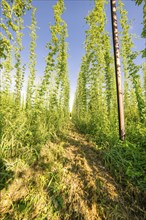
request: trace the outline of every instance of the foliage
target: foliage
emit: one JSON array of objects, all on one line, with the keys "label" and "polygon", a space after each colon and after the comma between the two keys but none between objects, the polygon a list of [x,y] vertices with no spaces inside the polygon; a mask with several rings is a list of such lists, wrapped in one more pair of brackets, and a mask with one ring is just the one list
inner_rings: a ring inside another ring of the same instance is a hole
[{"label": "foliage", "polygon": [[36,64],[36,53],[35,55],[36,41],[37,37],[36,32],[36,27],[37,29],[36,25],[36,23],[37,25],[35,16],[36,12],[36,8],[33,8],[32,15],[32,23],[30,27],[29,27],[31,32],[30,35],[31,39],[30,48],[30,54],[29,61],[30,59],[29,68],[29,74],[27,87],[26,108],[30,108],[33,107],[34,103],[34,99],[35,85],[34,86],[35,80]]},{"label": "foliage", "polygon": [[[69,84],[67,64],[67,44],[65,40],[67,36],[67,25],[61,17],[64,11],[64,0],[59,0],[54,7],[54,14],[55,24],[50,27],[52,38],[47,45],[49,52],[46,61],[46,65],[42,82],[37,86],[35,82],[36,71],[36,52],[35,54],[37,36],[36,32],[37,28],[36,13],[36,9],[30,5],[30,1],[2,1],[3,21],[1,25],[3,29],[2,34],[0,39],[2,43],[1,46],[2,70],[0,100],[0,163],[2,166],[0,172],[2,179],[0,183],[0,188],[5,190],[9,183],[14,178],[12,185],[13,191],[20,184],[21,180],[17,178],[17,174],[22,173],[26,169],[28,173],[31,172],[30,176],[26,174],[28,194],[23,199],[23,193],[21,189],[14,200],[8,202],[13,202],[13,209],[12,213],[0,214],[0,218],[28,218],[33,219],[36,217],[39,219],[45,218],[49,215],[56,219],[58,215],[57,208],[62,208],[63,204],[63,198],[61,194],[62,186],[61,182],[62,174],[62,164],[54,161],[62,159],[62,147],[57,145],[56,146],[48,147],[45,145],[48,140],[56,138],[58,133],[60,133],[67,123],[69,116]],[[26,65],[22,63],[21,54],[23,47],[23,22],[25,11],[31,8],[32,14],[32,20],[29,27],[30,35],[30,51],[28,68],[29,72],[27,84],[26,100],[22,94],[22,89],[24,85],[24,80],[26,69]],[[39,163],[39,170],[46,168],[43,175],[38,174],[38,177],[34,177],[34,173],[35,163]],[[34,181],[38,184],[34,193]],[[42,202],[46,201],[43,207],[40,202],[40,197]],[[36,212],[34,217],[34,212],[33,207],[36,207]],[[10,168],[8,163],[11,163]]]},{"label": "foliage", "polygon": [[[8,30],[9,26],[3,25],[6,33],[10,33],[12,35],[13,41],[8,40],[11,46],[7,52],[7,57],[2,63],[3,72],[2,72],[1,103],[0,118],[2,118],[0,125],[0,146],[2,155],[11,155],[11,152],[15,151],[19,154],[24,147],[31,147],[36,145],[45,143],[49,139],[56,136],[57,133],[60,132],[67,122],[69,115],[69,85],[67,65],[67,46],[65,39],[67,36],[67,25],[61,17],[64,10],[64,2],[59,0],[54,7],[54,16],[55,22],[54,26],[50,26],[52,37],[51,41],[46,45],[49,45],[49,53],[46,60],[46,66],[44,76],[41,85],[35,85],[36,63],[36,56],[35,52],[37,35],[36,34],[37,24],[35,16],[36,16],[36,9],[29,5],[32,11],[32,21],[29,27],[31,42],[30,40],[29,71],[27,86],[26,101],[22,94],[22,89],[24,84],[25,66],[22,62],[21,57],[21,53],[23,49],[22,41],[23,35],[23,20],[22,15],[25,15],[21,6],[17,12],[17,8],[19,1],[14,2],[14,4],[3,1],[2,7],[3,11],[3,19],[11,19],[10,14],[8,17],[7,13],[10,13],[13,8],[14,10],[14,15],[20,18],[16,20],[14,19],[16,26],[15,34]],[[52,69],[52,60],[54,62],[54,66]],[[22,2],[22,6],[28,2]],[[14,80],[12,80],[12,69]],[[24,9],[28,9],[28,7],[23,7]],[[51,63],[50,61],[50,57],[52,57]],[[57,59],[56,63],[53,59]],[[53,86],[53,80],[55,81]]]},{"label": "foliage", "polygon": [[[142,38],[146,38],[146,0],[135,0],[137,5],[141,5],[143,2],[143,29],[141,34]],[[146,49],[145,47],[142,51],[142,56],[143,58],[146,57]]]},{"label": "foliage", "polygon": [[[143,124],[145,121],[145,115],[146,111],[145,106],[144,99],[142,91],[142,87],[140,77],[140,70],[141,66],[139,65],[135,65],[134,61],[138,55],[139,54],[131,49],[134,47],[132,40],[132,38],[129,33],[129,29],[130,27],[128,23],[127,13],[122,2],[123,1],[119,1],[119,8],[121,16],[120,21],[122,29],[121,44],[122,58],[125,77],[124,76],[125,84],[124,94],[125,102],[126,116],[126,120],[129,121],[132,116],[132,112],[129,112],[129,111],[131,104],[131,94],[134,89],[133,93],[135,93],[136,105],[135,107],[133,106],[134,109],[137,109],[139,115],[137,115],[137,121],[139,120],[138,118],[140,118],[140,120]],[[133,102],[134,104],[134,99]]]},{"label": "foliage", "polygon": [[[86,36],[85,45],[86,53],[82,60],[81,69],[79,75],[78,82],[75,99],[73,110],[73,119],[76,125],[81,129],[94,136],[99,138],[95,139],[102,143],[106,138],[110,138],[110,132],[113,132],[113,124],[116,124],[115,115],[116,115],[115,108],[116,103],[115,98],[115,80],[113,72],[114,66],[113,60],[110,51],[110,39],[108,34],[105,30],[105,25],[106,17],[104,9],[105,1],[95,1],[95,6],[86,18],[89,28],[86,32]],[[98,17],[98,11],[102,16]]]},{"label": "foliage", "polygon": [[[135,60],[139,54],[139,53],[133,50],[134,45],[129,30],[130,28],[126,10],[125,10],[123,1],[119,0],[118,8],[120,16],[121,33],[120,38],[122,64],[122,68],[124,73],[124,99],[125,111],[126,133],[126,137],[127,141],[124,143],[117,143],[117,114],[116,93],[114,72],[113,55],[110,45],[111,40],[108,33],[104,30],[106,18],[104,11],[105,3],[104,1],[95,1],[95,6],[86,18],[89,28],[86,32],[85,48],[86,52],[83,57],[79,74],[72,115],[73,115],[73,121],[78,129],[94,140],[103,151],[104,159],[105,164],[112,172],[120,182],[128,185],[130,183],[143,191],[146,183],[145,178],[145,152],[146,142],[145,135],[146,131],[145,124],[146,120],[145,97],[145,66],[143,66],[143,84],[140,76],[142,72],[141,69],[141,65],[136,65]],[[97,16],[99,11],[101,16]]]},{"label": "foliage", "polygon": [[[83,131],[93,135],[96,140],[100,142],[108,141],[116,138],[116,128],[113,132],[113,128],[116,124],[116,97],[115,80],[113,74],[114,68],[110,44],[110,39],[104,28],[105,24],[104,1],[96,2],[95,0],[95,6],[86,18],[87,23],[89,24],[89,28],[86,32],[86,36],[85,45],[86,53],[83,58],[79,75],[73,110],[73,119],[78,128]],[[142,85],[140,77],[141,66],[135,64],[135,60],[138,54],[137,52],[133,51],[133,44],[131,35],[129,33],[129,25],[126,11],[123,2],[119,0],[120,23],[122,28],[120,40],[121,40],[121,51],[124,74],[124,93],[125,113],[127,133],[129,139],[132,134],[131,125],[132,121],[139,124],[141,128],[145,125],[145,119],[146,111],[145,107],[144,94],[142,90]],[[99,11],[102,16],[98,17],[97,11]],[[139,133],[137,129],[136,133]]]},{"label": "foliage", "polygon": [[[32,7],[31,0],[26,0],[22,1],[18,0],[2,0],[2,17],[0,26],[2,30],[0,37],[1,78],[0,87],[0,178],[0,187],[3,191],[1,204],[0,207],[10,211],[0,215],[1,219],[58,219],[64,217],[59,214],[59,210],[69,209],[65,203],[68,193],[61,179],[70,176],[65,174],[63,169],[64,165],[68,159],[63,157],[64,149],[69,143],[76,154],[84,155],[84,160],[79,161],[79,167],[86,165],[86,173],[93,162],[97,160],[96,156],[97,151],[96,147],[92,147],[78,141],[70,138],[66,134],[66,144],[62,142],[58,144],[52,143],[53,141],[57,142],[62,131],[67,130],[69,125],[69,89],[68,66],[67,62],[68,56],[68,46],[66,40],[68,35],[66,22],[62,18],[65,9],[64,0],[58,0],[56,4],[53,8],[54,14],[54,24],[50,26],[51,38],[46,45],[48,52],[46,59],[46,63],[42,80],[38,85],[35,81],[37,72],[36,65],[37,58],[36,51],[37,28],[36,13],[36,8]],[[145,137],[146,131],[146,123],[145,119],[146,111],[145,107],[146,99],[146,71],[145,64],[142,66],[134,64],[139,53],[133,50],[134,45],[129,30],[130,27],[127,15],[123,2],[119,0],[120,23],[122,28],[121,35],[121,53],[124,76],[124,97],[127,140],[125,143],[117,142],[118,136],[116,90],[115,82],[113,53],[111,47],[111,41],[110,34],[105,29],[107,19],[105,9],[106,0],[95,0],[95,4],[93,8],[85,18],[88,27],[84,44],[85,48],[85,53],[82,59],[72,114],[73,121],[77,128],[98,143],[98,150],[102,152],[105,165],[117,179],[123,187],[127,187],[131,185],[142,192],[145,190],[146,184],[145,174],[146,168],[145,164],[146,156],[146,141]],[[26,66],[22,61],[24,20],[26,11],[31,9],[32,15],[32,20],[29,29],[30,34],[29,59],[26,98],[22,94],[24,83],[24,78],[26,78]],[[88,161],[90,157],[85,158],[84,154],[88,152],[82,152],[82,148],[87,149],[92,152],[90,156],[95,157],[93,161]],[[80,173],[84,170],[74,167]],[[145,37],[145,30],[143,29],[142,37]],[[13,193],[17,188],[19,193]],[[12,200],[8,198],[12,193]],[[88,176],[90,180],[91,173],[89,172]],[[142,73],[142,81],[139,75]],[[12,180],[12,186],[8,185]],[[141,0],[136,3],[141,4]],[[47,144],[48,140],[53,140]],[[103,213],[101,208],[100,212]]]},{"label": "foliage", "polygon": [[61,130],[62,126],[67,123],[69,116],[69,84],[67,64],[67,43],[64,41],[67,36],[67,26],[65,22],[61,17],[61,16],[65,9],[63,0],[59,0],[54,7],[54,14],[55,24],[50,27],[51,35],[52,37],[50,41],[46,46],[49,52],[46,58],[46,65],[39,93],[39,104],[44,105],[46,114],[47,115],[46,120],[46,125],[49,129],[51,133],[54,133],[57,129],[57,131]]},{"label": "foliage", "polygon": [[144,191],[146,187],[146,180],[145,176],[146,166],[145,162],[146,158],[146,152],[144,148],[143,150],[143,146],[141,147],[137,145],[133,144],[132,144],[128,141],[123,144],[124,143],[118,143],[105,150],[104,157],[105,163],[106,165],[118,180],[124,187],[128,185],[128,184],[132,184],[141,190]]},{"label": "foliage", "polygon": [[[4,18],[4,22],[2,18],[1,19],[2,21],[0,26],[4,31],[6,35],[0,34],[0,50],[1,48],[0,57],[2,59],[6,59],[7,55],[7,52],[9,52],[11,45],[12,35],[10,30],[9,29],[9,28],[14,31],[16,32],[19,28],[18,25],[18,21],[26,12],[28,10],[31,8],[31,0],[26,0],[22,1],[18,0],[10,1],[2,0],[1,4],[2,6],[2,14]],[[0,67],[1,68],[2,68],[2,64]]]}]

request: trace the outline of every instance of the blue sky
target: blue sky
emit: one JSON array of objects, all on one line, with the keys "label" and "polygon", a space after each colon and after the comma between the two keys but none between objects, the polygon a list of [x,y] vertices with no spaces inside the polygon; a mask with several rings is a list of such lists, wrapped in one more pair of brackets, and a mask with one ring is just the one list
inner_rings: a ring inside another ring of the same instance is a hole
[{"label": "blue sky", "polygon": [[[66,40],[68,43],[69,48],[68,51],[68,63],[70,83],[70,106],[72,106],[75,91],[77,83],[77,79],[78,75],[80,69],[81,59],[84,53],[84,45],[83,45],[85,38],[85,31],[88,27],[85,22],[84,18],[92,8],[94,4],[94,0],[65,0],[65,5],[66,9],[64,13],[63,17],[66,22],[68,26],[68,30],[69,36]],[[46,43],[50,41],[51,38],[49,28],[49,23],[53,24],[54,20],[53,19],[53,10],[52,8],[58,0],[33,0],[33,4],[37,9],[36,17],[37,19],[37,24],[39,28],[37,31],[38,36],[37,43],[36,54],[37,52],[37,70],[36,74],[38,79],[42,76],[45,68],[45,58],[48,52],[45,47]],[[127,10],[129,19],[135,19],[132,24],[131,28],[131,32],[136,34],[140,37],[140,34],[142,30],[142,24],[143,15],[142,6],[136,6],[134,1],[129,0],[125,0],[124,2]],[[29,49],[29,44],[30,40],[28,27],[24,31],[24,35],[23,40],[24,50],[22,54],[24,63],[28,63]],[[135,40],[134,41],[136,49],[140,50],[144,48],[145,44],[145,40],[140,38]],[[108,4],[106,8],[108,22],[105,28],[111,33],[110,5]],[[31,14],[29,11],[24,17],[24,25],[29,26],[31,22]],[[138,62],[141,62],[140,57]]]}]

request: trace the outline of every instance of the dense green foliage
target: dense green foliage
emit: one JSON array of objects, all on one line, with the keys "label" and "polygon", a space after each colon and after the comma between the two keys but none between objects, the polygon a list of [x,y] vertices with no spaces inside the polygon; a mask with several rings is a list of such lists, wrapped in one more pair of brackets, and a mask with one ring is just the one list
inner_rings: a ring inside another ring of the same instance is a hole
[{"label": "dense green foliage", "polygon": [[[142,38],[146,38],[146,0],[135,0],[137,5],[139,5],[143,4],[143,29],[141,35]],[[142,57],[146,57],[146,49],[145,47],[142,51]]]},{"label": "dense green foliage", "polygon": [[[6,58],[11,46],[11,41],[13,38],[12,33],[11,35],[11,30],[16,31],[19,29],[18,20],[22,18],[20,17],[25,14],[27,10],[29,10],[31,7],[31,1],[33,0],[26,0],[22,1],[18,0],[11,0],[9,1],[5,0],[1,0],[3,19],[1,16],[1,21],[0,26],[3,30],[6,33],[4,34],[0,33],[0,58],[2,59],[6,59]],[[3,65],[0,65],[0,69],[2,66]]]},{"label": "dense green foliage", "polygon": [[[95,1],[95,6],[86,18],[89,28],[86,32],[85,48],[86,52],[82,60],[81,69],[79,74],[77,87],[73,109],[73,120],[79,130],[91,136],[97,144],[102,144],[105,151],[105,161],[108,161],[108,167],[112,167],[111,169],[120,173],[119,176],[121,176],[121,171],[127,175],[127,179],[129,178],[135,184],[144,189],[146,183],[144,175],[145,169],[145,165],[143,166],[145,160],[146,140],[146,123],[145,80],[145,65],[136,65],[135,60],[139,53],[133,50],[134,45],[128,28],[130,28],[126,10],[124,8],[124,3],[120,0],[118,7],[120,18],[121,31],[120,36],[122,67],[124,74],[124,100],[125,112],[126,134],[126,145],[118,144],[117,108],[116,105],[116,94],[113,57],[110,46],[110,39],[109,34],[105,30],[105,24],[106,16],[104,11],[105,5],[105,0],[100,1]],[[145,156],[142,158],[138,157],[141,153]],[[139,183],[134,182],[136,178]],[[115,161],[111,159],[115,157]],[[98,16],[99,11],[101,16]],[[139,176],[141,180],[139,181]]]},{"label": "dense green foliage", "polygon": [[[7,155],[8,157],[15,152],[18,156],[21,151],[23,152],[25,147],[29,146],[30,147],[35,146],[35,144],[45,143],[49,139],[54,136],[60,131],[67,122],[69,118],[69,85],[67,63],[67,46],[65,39],[67,36],[67,25],[61,17],[64,11],[64,4],[63,0],[59,0],[54,7],[54,14],[55,24],[50,27],[52,38],[49,43],[46,44],[49,51],[46,61],[46,65],[42,81],[38,86],[35,82],[36,68],[36,54],[35,52],[37,35],[36,34],[37,24],[35,16],[36,12],[36,9],[32,7],[32,21],[30,26],[28,27],[30,31],[30,40],[29,71],[27,85],[26,99],[22,94],[22,90],[24,83],[26,65],[22,63],[21,53],[23,49],[22,41],[23,37],[23,21],[22,14],[13,9],[16,3],[11,5],[4,1],[2,5],[3,9],[3,18],[5,21],[3,24],[5,31],[2,32],[4,38],[6,37],[9,43],[10,43],[7,52],[7,56],[2,60],[1,83],[1,91],[0,95],[1,100],[0,121],[0,150],[1,156]],[[14,28],[12,33],[11,31],[12,26],[6,25],[7,19],[13,19],[17,28]],[[14,12],[14,17],[7,17],[8,10]],[[19,19],[14,19],[17,15]],[[8,39],[8,32],[10,36]],[[19,148],[19,153],[17,151]]]},{"label": "dense green foliage", "polygon": [[[114,69],[114,65],[112,55],[110,52],[111,51],[109,34],[105,30],[105,21],[106,17],[105,13],[104,8],[106,1],[96,1],[93,9],[86,18],[87,23],[89,24],[89,28],[86,32],[86,36],[85,45],[86,53],[81,66],[81,70],[79,75],[78,84],[73,110],[73,119],[76,124],[81,128],[85,129],[87,133],[96,134],[100,143],[113,137],[116,137],[116,132],[114,136],[113,126],[117,124],[116,115],[116,98],[115,81],[115,77],[113,73]],[[98,16],[99,11],[102,16]],[[81,104],[84,103],[84,105]]]},{"label": "dense green foliage", "polygon": [[[129,29],[130,27],[128,23],[127,13],[125,9],[124,8],[124,4],[120,1],[119,0],[119,5],[120,15],[121,13],[120,21],[122,29],[121,44],[122,46],[121,51],[124,73],[124,84],[125,88],[124,88],[125,110],[125,114],[127,129],[128,137],[131,141],[134,137],[139,130],[140,126],[142,129],[145,125],[146,117],[146,112],[144,98],[144,94],[142,89],[142,85],[140,77],[140,71],[141,67],[140,65],[136,65],[134,61],[138,54],[137,52],[132,50],[134,46],[131,35],[129,33]],[[132,128],[135,122],[138,126],[137,128],[135,125],[135,130],[134,132]],[[140,138],[144,139],[144,136]],[[130,120],[133,119],[132,121]],[[133,125],[132,123],[133,120]]]},{"label": "dense green foliage", "polygon": [[[107,141],[111,129],[112,133],[109,136],[113,137],[117,134],[113,133],[117,126],[116,123],[117,119],[116,118],[115,83],[114,74],[114,65],[110,45],[110,40],[108,33],[104,31],[105,19],[104,7],[105,1],[95,1],[95,6],[86,18],[87,23],[89,24],[89,28],[86,32],[86,36],[85,45],[86,53],[83,58],[79,75],[73,111],[73,120],[82,130],[82,127],[89,133],[96,135],[98,140],[102,139],[102,134]],[[145,101],[145,92],[143,88],[145,89],[145,70],[144,66],[135,64],[135,60],[138,55],[133,49],[134,46],[132,41],[132,37],[129,33],[129,27],[127,13],[121,0],[119,3],[119,7],[121,28],[122,28],[120,40],[121,40],[121,52],[124,75],[124,91],[125,113],[127,133],[127,139],[134,140],[134,142],[138,132],[139,140],[141,141],[145,139],[143,131],[140,138],[139,133],[139,129],[140,127],[142,132],[145,127],[146,116]],[[143,85],[140,75],[143,74],[144,86]],[[97,11],[100,11],[103,16],[99,17]],[[115,128],[113,131],[113,125]]]},{"label": "dense green foliage", "polygon": [[67,26],[66,24],[61,17],[62,14],[64,10],[64,4],[62,0],[59,0],[57,4],[54,7],[54,14],[55,24],[52,26],[50,26],[50,29],[52,37],[51,41],[45,46],[48,48],[49,52],[46,58],[46,65],[45,72],[39,94],[40,98],[40,103],[49,107],[48,118],[46,122],[47,122],[50,127],[51,130],[60,130],[62,125],[67,122],[67,120],[69,116],[69,81],[68,77],[67,56],[67,42],[66,44],[65,39],[67,36]]}]

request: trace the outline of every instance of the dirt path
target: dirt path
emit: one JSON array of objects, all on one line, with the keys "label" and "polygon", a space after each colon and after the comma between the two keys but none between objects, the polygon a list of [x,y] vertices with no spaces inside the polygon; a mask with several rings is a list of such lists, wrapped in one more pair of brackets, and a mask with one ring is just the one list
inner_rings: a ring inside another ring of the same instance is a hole
[{"label": "dirt path", "polygon": [[[93,220],[107,219],[110,220],[121,220],[119,219],[128,220],[137,220],[144,219],[140,217],[136,210],[134,205],[135,201],[133,201],[133,204],[129,204],[123,197],[123,192],[121,188],[110,175],[102,164],[101,161],[101,157],[100,153],[96,149],[95,145],[87,140],[86,136],[79,134],[73,127],[69,132],[66,138],[65,151],[66,162],[65,167],[67,173],[66,178],[66,184],[69,188],[68,207],[67,212],[71,214],[69,219],[76,220],[74,219]],[[62,219],[66,218],[64,216]]]},{"label": "dirt path", "polygon": [[[0,219],[3,220],[81,220],[146,220],[146,213],[139,208],[133,196],[129,197],[119,184],[118,185],[103,165],[102,162],[102,156],[100,152],[93,143],[87,140],[86,136],[79,134],[73,126],[69,126],[69,129],[64,136],[51,142],[50,141],[45,145],[41,146],[37,151],[36,147],[33,149],[28,149],[29,158],[17,157],[12,158],[2,161],[4,167],[2,172],[0,172],[1,176],[5,175],[9,176],[9,178],[0,190]],[[37,153],[37,158],[33,155]]]}]

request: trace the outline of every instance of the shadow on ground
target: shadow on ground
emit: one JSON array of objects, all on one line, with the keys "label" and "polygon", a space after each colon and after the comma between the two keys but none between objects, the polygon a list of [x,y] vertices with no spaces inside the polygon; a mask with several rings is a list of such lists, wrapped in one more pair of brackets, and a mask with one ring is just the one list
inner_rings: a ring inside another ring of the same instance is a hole
[{"label": "shadow on ground", "polygon": [[[68,132],[66,136],[61,135],[61,138],[53,142],[49,142],[38,150],[29,155],[30,154],[25,154],[28,159],[23,160],[17,157],[13,162],[10,159],[12,171],[8,171],[6,165],[3,160],[0,160],[1,169],[0,174],[1,199],[0,204],[0,219],[24,219],[28,220],[32,219],[45,220],[142,220],[146,219],[146,213],[138,205],[133,196],[127,201],[126,193],[120,184],[119,185],[106,169],[103,164],[101,151],[97,149],[95,145],[86,139],[86,138],[83,134],[79,134],[76,130],[71,128]],[[13,181],[13,175],[15,176]]]},{"label": "shadow on ground", "polygon": [[145,219],[146,215],[143,210],[139,207],[132,197],[130,201],[126,201],[126,197],[124,194],[122,187],[118,184],[116,182],[105,168],[103,165],[101,151],[97,150],[93,143],[88,142],[84,135],[79,134],[74,130],[69,133],[64,139],[66,143],[65,150],[66,148],[66,162],[65,166],[68,172],[68,177],[66,183],[70,188],[69,196],[68,201],[68,208],[69,212],[74,212],[75,210],[78,214],[76,218],[68,218],[71,219],[79,219],[92,220],[101,219],[114,220],[118,219],[131,220],[129,219],[137,220],[141,220]]},{"label": "shadow on ground", "polygon": [[3,160],[1,158],[0,161],[0,190],[4,189],[2,188],[7,188],[9,184],[10,184],[13,179],[13,174],[15,174],[11,171],[7,170],[7,168]]}]

